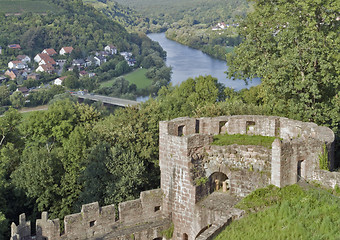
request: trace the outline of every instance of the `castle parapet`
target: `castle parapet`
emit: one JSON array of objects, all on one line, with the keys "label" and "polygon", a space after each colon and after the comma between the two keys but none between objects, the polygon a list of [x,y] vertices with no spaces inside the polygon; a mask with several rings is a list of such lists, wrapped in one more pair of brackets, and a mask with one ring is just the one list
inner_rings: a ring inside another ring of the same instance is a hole
[{"label": "castle parapet", "polygon": [[[159,142],[159,161],[161,172],[161,187],[164,193],[163,202],[163,210],[164,214],[171,216],[174,222],[174,231],[175,239],[186,239],[193,240],[202,229],[213,222],[202,221],[208,217],[197,217],[201,212],[193,211],[198,203],[214,191],[221,189],[239,197],[243,197],[258,188],[273,184],[280,187],[295,183],[301,179],[311,180],[325,178],[332,185],[339,181],[337,176],[330,176],[319,170],[319,157],[326,145],[329,165],[332,170],[334,159],[334,134],[330,128],[319,126],[314,123],[303,122],[282,117],[272,116],[246,115],[236,115],[207,118],[192,118],[184,117],[160,122],[159,127],[160,131]],[[218,146],[212,145],[214,135],[227,134],[231,135],[235,134],[267,136],[276,138],[271,147],[251,145],[234,145]]]},{"label": "castle parapet", "polygon": [[[109,239],[125,239],[126,234],[129,238],[133,234],[135,234],[143,239],[143,235],[152,233],[155,238],[162,236],[161,232],[169,227],[169,221],[163,221],[161,210],[162,208],[162,189],[149,190],[141,193],[139,199],[125,202],[119,204],[119,215],[120,219],[116,219],[115,205],[111,205],[100,207],[98,202],[82,205],[81,212],[65,216],[64,221],[65,232],[61,235],[60,227],[60,223],[59,219],[49,220],[47,212],[43,212],[41,218],[36,220],[36,236],[31,236],[31,223],[25,219],[25,214],[21,214],[19,220],[19,226],[12,222],[12,227],[11,240],[31,240],[29,239],[46,240],[75,239],[105,239],[105,236],[111,234]],[[140,229],[134,227],[136,223],[143,224],[144,228]],[[155,226],[154,222],[158,222]]]},{"label": "castle parapet", "polygon": [[11,240],[22,240],[20,239],[30,240],[31,238],[31,223],[30,221],[26,221],[26,216],[24,213],[19,216],[19,223],[18,227],[15,223],[12,223],[11,228]]}]

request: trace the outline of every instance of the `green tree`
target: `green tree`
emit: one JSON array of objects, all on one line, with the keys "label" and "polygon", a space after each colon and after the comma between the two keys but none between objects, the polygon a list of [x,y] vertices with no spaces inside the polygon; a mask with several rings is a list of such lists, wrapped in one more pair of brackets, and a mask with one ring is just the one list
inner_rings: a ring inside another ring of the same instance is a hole
[{"label": "green tree", "polygon": [[21,189],[24,189],[27,196],[36,199],[36,203],[39,211],[47,210],[52,213],[56,217],[55,213],[60,210],[60,196],[58,193],[62,171],[62,167],[58,158],[58,151],[49,151],[45,148],[41,148],[37,146],[33,146],[26,148],[22,155],[22,161],[19,167],[12,175],[15,186]]},{"label": "green tree", "polygon": [[0,236],[4,236],[8,229],[7,230],[8,226],[8,221],[5,216],[1,211],[0,214]]},{"label": "green tree", "polygon": [[20,137],[19,130],[18,128],[21,121],[22,116],[21,115],[16,109],[10,108],[4,115],[3,117],[0,117],[0,147],[6,145],[6,143],[10,142],[16,144],[17,144],[18,147],[20,142]]},{"label": "green tree", "polygon": [[10,92],[7,86],[3,85],[5,86],[0,86],[0,106],[3,105],[1,106],[9,104],[10,100]]},{"label": "green tree", "polygon": [[107,185],[106,190],[105,203],[117,203],[128,200],[132,200],[139,196],[139,192],[145,189],[145,182],[150,181],[148,178],[149,175],[146,167],[144,163],[132,149],[125,150],[120,148],[119,146],[111,147],[112,160],[106,163],[107,170],[112,176],[112,181]]},{"label": "green tree", "polygon": [[13,106],[17,108],[20,108],[24,106],[25,102],[25,98],[21,92],[20,91],[16,91],[10,96],[10,100]]},{"label": "green tree", "polygon": [[68,76],[67,76],[65,80],[63,81],[63,85],[66,87],[70,89],[77,89],[80,85],[80,83],[77,77],[73,74]]},{"label": "green tree", "polygon": [[313,121],[331,126],[335,130],[339,128],[340,116],[339,112],[340,108],[340,77],[339,73],[340,63],[339,47],[340,42],[339,33],[339,19],[340,5],[339,1],[329,0],[321,1],[317,0],[295,1],[277,0],[273,1],[259,0],[254,1],[254,9],[240,25],[239,32],[244,39],[241,45],[237,47],[234,53],[228,56],[229,72],[230,77],[247,79],[261,76],[263,86],[259,95],[265,103],[271,106],[274,114],[283,114],[289,117],[307,121]]}]

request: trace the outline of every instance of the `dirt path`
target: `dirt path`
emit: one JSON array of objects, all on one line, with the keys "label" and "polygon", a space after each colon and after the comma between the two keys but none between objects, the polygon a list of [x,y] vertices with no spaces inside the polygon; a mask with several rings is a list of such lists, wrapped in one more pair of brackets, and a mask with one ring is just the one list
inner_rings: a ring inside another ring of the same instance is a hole
[{"label": "dirt path", "polygon": [[46,110],[48,109],[48,105],[43,105],[41,106],[34,107],[28,108],[23,108],[20,110],[18,111],[21,113],[23,113],[35,111],[41,111]]}]

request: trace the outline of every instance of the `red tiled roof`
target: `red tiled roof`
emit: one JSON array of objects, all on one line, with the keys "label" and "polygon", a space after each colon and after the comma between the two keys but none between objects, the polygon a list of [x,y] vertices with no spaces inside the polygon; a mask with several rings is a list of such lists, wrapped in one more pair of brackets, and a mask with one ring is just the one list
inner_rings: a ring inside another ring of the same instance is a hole
[{"label": "red tiled roof", "polygon": [[54,67],[50,64],[44,64],[40,66],[42,67],[44,71],[53,71],[54,69]]},{"label": "red tiled roof", "polygon": [[65,47],[61,48],[64,49],[65,53],[71,53],[73,51],[73,47]]},{"label": "red tiled roof", "polygon": [[19,55],[18,54],[17,59],[21,60],[27,57],[26,55]]},{"label": "red tiled roof", "polygon": [[44,49],[43,52],[44,52],[50,56],[57,54],[57,53],[54,49],[50,48],[51,49]]},{"label": "red tiled roof", "polygon": [[48,54],[42,53],[43,54],[39,54],[40,58],[45,61],[46,65],[47,64],[55,65],[56,63],[53,58],[51,58]]}]

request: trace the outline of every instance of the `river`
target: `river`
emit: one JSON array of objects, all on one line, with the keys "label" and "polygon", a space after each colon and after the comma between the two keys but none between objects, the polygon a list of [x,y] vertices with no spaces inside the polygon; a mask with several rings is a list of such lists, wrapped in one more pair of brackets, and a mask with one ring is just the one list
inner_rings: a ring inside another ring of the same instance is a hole
[{"label": "river", "polygon": [[174,41],[170,40],[165,37],[165,33],[152,33],[147,36],[154,41],[157,41],[167,53],[167,57],[166,62],[167,66],[171,66],[173,72],[171,82],[175,85],[179,84],[184,81],[190,77],[196,77],[200,75],[204,76],[206,75],[210,75],[218,79],[219,82],[224,84],[226,87],[230,87],[236,90],[239,90],[243,88],[248,88],[260,84],[260,78],[253,79],[247,86],[243,80],[232,80],[228,78],[225,72],[228,69],[226,61],[223,61],[213,58],[199,50],[194,49],[178,43]]}]

